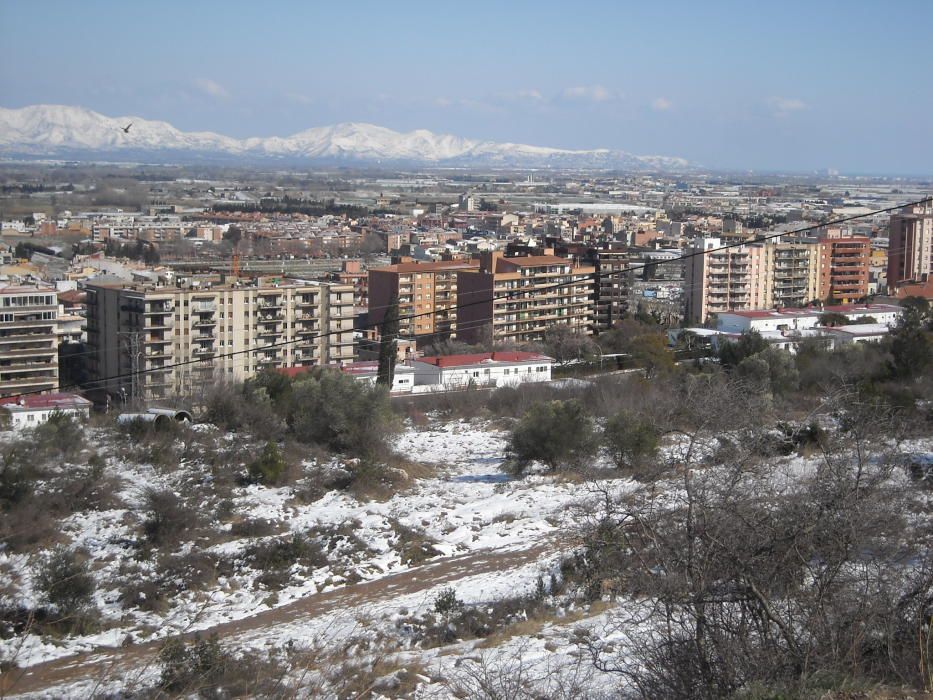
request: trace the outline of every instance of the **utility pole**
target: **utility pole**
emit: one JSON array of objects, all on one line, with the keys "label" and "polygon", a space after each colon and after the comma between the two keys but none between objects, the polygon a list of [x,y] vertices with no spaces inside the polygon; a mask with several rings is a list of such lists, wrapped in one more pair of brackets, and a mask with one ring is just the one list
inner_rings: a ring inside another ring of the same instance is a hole
[{"label": "utility pole", "polygon": [[142,396],[140,376],[141,363],[143,351],[142,331],[122,331],[119,335],[123,336],[123,346],[130,363],[130,371],[131,385],[130,398],[134,405]]}]

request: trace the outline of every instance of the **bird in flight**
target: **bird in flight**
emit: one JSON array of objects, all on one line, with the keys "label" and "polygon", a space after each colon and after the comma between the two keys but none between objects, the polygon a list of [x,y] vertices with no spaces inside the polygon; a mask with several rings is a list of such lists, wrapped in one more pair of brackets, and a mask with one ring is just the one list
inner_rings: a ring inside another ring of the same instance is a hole
[{"label": "bird in flight", "polygon": [[127,125],[128,126],[122,127],[120,127],[124,132],[128,134],[131,126],[134,124],[132,122]]}]

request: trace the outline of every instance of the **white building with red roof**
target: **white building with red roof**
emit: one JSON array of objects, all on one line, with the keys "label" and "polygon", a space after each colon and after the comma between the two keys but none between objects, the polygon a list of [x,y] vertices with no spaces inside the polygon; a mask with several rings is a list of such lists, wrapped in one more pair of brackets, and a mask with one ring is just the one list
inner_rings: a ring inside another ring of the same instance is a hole
[{"label": "white building with red roof", "polygon": [[47,421],[52,414],[57,412],[69,415],[78,420],[85,420],[89,418],[92,402],[76,394],[68,393],[51,393],[11,397],[0,399],[0,417],[6,426],[15,430],[35,427]]},{"label": "white building with red roof", "polygon": [[428,386],[443,390],[463,389],[471,385],[483,387],[511,386],[526,382],[545,382],[551,380],[552,358],[538,353],[518,351],[496,352],[425,357],[409,361],[409,365],[414,368],[415,390]]}]

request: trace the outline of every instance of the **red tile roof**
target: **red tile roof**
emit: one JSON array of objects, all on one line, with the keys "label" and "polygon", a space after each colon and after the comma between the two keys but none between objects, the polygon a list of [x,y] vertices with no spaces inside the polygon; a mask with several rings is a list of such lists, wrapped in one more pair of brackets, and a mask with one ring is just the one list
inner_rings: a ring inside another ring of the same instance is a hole
[{"label": "red tile roof", "polygon": [[38,410],[76,408],[90,407],[92,402],[76,394],[68,393],[51,393],[49,394],[37,394],[18,397],[9,397],[0,399],[0,405],[12,408],[19,407],[24,410]]},{"label": "red tile roof", "polygon": [[441,368],[450,367],[459,367],[491,362],[510,363],[551,361],[550,357],[538,353],[519,351],[499,351],[501,352],[450,355],[418,358],[420,362],[428,363]]}]

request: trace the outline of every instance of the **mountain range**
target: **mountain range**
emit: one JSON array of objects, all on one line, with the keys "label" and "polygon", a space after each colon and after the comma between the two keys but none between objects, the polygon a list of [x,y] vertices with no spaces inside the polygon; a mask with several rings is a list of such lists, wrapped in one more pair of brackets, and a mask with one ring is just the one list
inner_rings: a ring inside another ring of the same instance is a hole
[{"label": "mountain range", "polygon": [[[23,158],[59,158],[81,160],[160,162],[274,160],[292,163],[317,162],[356,164],[414,164],[438,166],[590,168],[677,172],[693,169],[692,164],[682,158],[662,156],[642,156],[611,149],[573,150],[475,140],[421,130],[404,133],[366,123],[343,123],[331,126],[311,128],[287,137],[258,137],[238,139],[211,132],[184,132],[163,121],[147,120],[137,116],[109,117],[81,107],[58,105],[35,105],[17,109],[0,108],[0,156]],[[123,127],[131,123],[132,127],[125,133]]]}]

